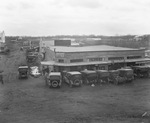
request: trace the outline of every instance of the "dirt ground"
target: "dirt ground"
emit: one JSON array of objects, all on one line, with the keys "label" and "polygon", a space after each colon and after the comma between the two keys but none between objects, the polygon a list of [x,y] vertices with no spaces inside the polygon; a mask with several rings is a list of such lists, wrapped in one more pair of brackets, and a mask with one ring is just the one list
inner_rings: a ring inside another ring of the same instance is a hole
[{"label": "dirt ground", "polygon": [[140,79],[136,80],[132,83],[117,86],[112,84],[100,85],[93,87],[85,85],[79,87],[69,88],[68,84],[63,84],[61,88],[53,89],[46,87],[43,77],[37,78],[29,77],[29,79],[18,80],[16,76],[17,76],[17,68],[20,63],[24,61],[24,53],[19,51],[16,47],[16,50],[12,51],[10,55],[4,59],[3,66],[1,62],[1,64],[4,68],[5,77],[5,81],[4,85],[0,84],[0,123],[150,123],[150,79]]}]

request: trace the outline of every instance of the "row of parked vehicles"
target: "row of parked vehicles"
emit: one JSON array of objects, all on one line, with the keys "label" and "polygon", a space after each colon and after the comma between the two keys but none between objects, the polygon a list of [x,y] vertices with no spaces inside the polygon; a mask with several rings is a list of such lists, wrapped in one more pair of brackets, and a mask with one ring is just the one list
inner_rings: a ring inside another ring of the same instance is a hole
[{"label": "row of parked vehicles", "polygon": [[19,75],[18,78],[20,79],[24,78],[28,78],[29,75],[36,77],[40,76],[41,74],[39,71],[39,66],[38,68],[39,62],[39,52],[38,54],[39,50],[38,47],[36,48],[26,49],[26,63],[27,61],[26,65],[20,65],[18,68]]},{"label": "row of parked vehicles", "polygon": [[46,85],[47,85],[50,87],[61,87],[62,83],[63,82],[67,83],[70,87],[77,86],[82,86],[82,84],[92,84],[113,83],[117,85],[121,83],[131,82],[136,78],[146,77],[146,78],[150,76],[150,67],[146,66],[132,66],[134,67],[129,67],[123,68],[116,70],[95,70],[97,71],[91,70],[85,70],[78,72],[79,71],[74,71],[66,72],[68,71],[58,72],[52,72],[46,75],[45,78]]}]

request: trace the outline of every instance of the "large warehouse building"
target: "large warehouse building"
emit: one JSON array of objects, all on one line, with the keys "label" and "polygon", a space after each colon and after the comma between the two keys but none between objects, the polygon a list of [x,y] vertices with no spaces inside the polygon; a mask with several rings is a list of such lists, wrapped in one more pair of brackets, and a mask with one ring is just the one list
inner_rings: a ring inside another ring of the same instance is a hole
[{"label": "large warehouse building", "polygon": [[143,49],[135,49],[129,48],[117,47],[105,45],[99,45],[95,46],[90,46],[78,47],[58,46],[48,46],[44,47],[45,56],[45,60],[41,62],[43,64],[41,65],[46,65],[51,66],[54,71],[64,71],[62,70],[72,71],[76,70],[80,71],[84,69],[89,69],[93,70],[98,69],[104,69],[108,70],[112,69],[116,69],[120,68],[124,66],[129,66],[139,64],[146,63],[150,62],[150,60],[149,58],[145,58],[145,50]]}]

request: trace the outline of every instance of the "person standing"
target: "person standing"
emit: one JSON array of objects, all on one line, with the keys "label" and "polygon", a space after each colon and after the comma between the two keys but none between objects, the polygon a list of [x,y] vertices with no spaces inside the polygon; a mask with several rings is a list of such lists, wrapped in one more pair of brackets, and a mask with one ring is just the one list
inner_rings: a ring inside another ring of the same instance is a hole
[{"label": "person standing", "polygon": [[2,84],[4,84],[3,75],[3,71],[0,71],[0,80]]},{"label": "person standing", "polygon": [[47,69],[46,67],[45,71],[48,75],[49,73],[49,67],[47,65]]}]

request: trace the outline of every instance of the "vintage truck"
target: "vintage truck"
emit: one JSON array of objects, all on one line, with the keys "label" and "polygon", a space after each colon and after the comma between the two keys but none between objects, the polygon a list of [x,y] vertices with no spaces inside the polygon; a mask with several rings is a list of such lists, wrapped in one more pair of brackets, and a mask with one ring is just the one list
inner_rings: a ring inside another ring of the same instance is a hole
[{"label": "vintage truck", "polygon": [[121,77],[119,74],[119,70],[110,70],[109,73],[109,82],[113,83],[117,85],[123,83],[127,82],[126,81],[125,77]]},{"label": "vintage truck", "polygon": [[144,66],[132,66],[132,68],[134,72],[134,76],[137,78],[146,78],[150,77],[150,67],[146,65],[142,65]]},{"label": "vintage truck", "polygon": [[109,81],[108,82],[109,78],[109,71],[107,70],[97,70],[96,73],[97,71],[98,79],[98,83],[108,83]]},{"label": "vintage truck", "polygon": [[32,63],[36,62],[37,58],[38,60],[38,55],[32,52],[28,53],[30,54],[27,54],[26,58],[28,63]]},{"label": "vintage truck", "polygon": [[45,80],[47,86],[50,87],[56,88],[57,87],[61,87],[62,83],[62,77],[60,72],[52,72],[48,74],[47,73]]},{"label": "vintage truck", "polygon": [[92,70],[83,70],[85,71],[81,71],[83,83],[86,84],[96,84],[97,83],[98,75],[97,77],[97,72]]},{"label": "vintage truck", "polygon": [[19,66],[18,69],[19,74],[18,77],[20,79],[24,78],[28,78],[29,73],[28,72],[28,66]]},{"label": "vintage truck", "polygon": [[63,79],[65,83],[66,81],[67,85],[68,83],[70,87],[77,86],[81,86],[82,84],[82,76],[80,72],[76,71],[72,71],[68,72],[65,72],[65,74],[63,74]]},{"label": "vintage truck", "polygon": [[128,82],[132,82],[134,80],[134,76],[133,69],[126,68],[117,69],[119,70],[119,76],[124,77],[127,83]]}]

